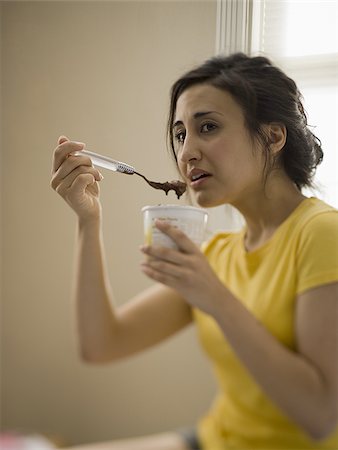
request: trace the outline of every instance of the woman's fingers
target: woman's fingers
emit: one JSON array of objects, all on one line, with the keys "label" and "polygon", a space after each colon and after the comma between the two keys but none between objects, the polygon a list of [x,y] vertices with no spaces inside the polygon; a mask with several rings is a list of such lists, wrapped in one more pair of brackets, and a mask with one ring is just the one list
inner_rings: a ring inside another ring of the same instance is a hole
[{"label": "woman's fingers", "polygon": [[199,260],[200,252],[196,245],[179,229],[163,221],[156,221],[156,226],[162,231],[175,241],[179,249],[175,249],[161,246],[141,246],[141,251],[148,257],[141,265],[143,272],[155,280],[162,282],[167,282],[171,279],[179,280],[186,276],[190,272],[195,272],[196,266]]},{"label": "woman's fingers", "polygon": [[182,277],[182,266],[171,263],[168,261],[151,258],[141,263],[141,267],[146,270],[158,273],[170,277],[178,278]]},{"label": "woman's fingers", "polygon": [[84,194],[85,193],[87,189],[89,189],[92,195],[98,195],[99,191],[98,183],[96,183],[96,181],[93,175],[89,173],[85,173],[78,175],[74,180],[70,189],[74,189],[74,191]]},{"label": "woman's fingers", "polygon": [[142,263],[141,265],[141,269],[144,274],[153,280],[157,282],[162,283],[170,287],[174,287],[173,278],[171,275],[170,280],[168,274],[164,272],[161,272],[157,270],[150,265],[146,263]]},{"label": "woman's fingers", "polygon": [[61,135],[58,140],[58,145],[59,145],[67,141],[69,141],[69,138],[63,135]]},{"label": "woman's fingers", "polygon": [[171,225],[170,223],[163,220],[156,220],[155,224],[158,229],[162,232],[168,236],[175,242],[181,252],[186,253],[196,253],[196,251],[199,251],[198,247],[191,241],[185,233],[178,228]]},{"label": "woman's fingers", "polygon": [[[99,199],[100,190],[98,181],[103,179],[101,173],[93,166],[90,158],[80,152],[84,147],[85,144],[71,141],[65,136],[60,136],[58,140],[58,145],[54,151],[53,157],[52,174],[50,185],[71,207],[83,220],[89,217],[99,218],[101,213],[101,207]],[[79,152],[76,156],[72,153]]]},{"label": "woman's fingers", "polygon": [[[52,187],[54,187],[55,182],[57,184],[67,177],[73,172],[82,166],[82,170],[89,170],[89,168],[93,168],[92,163],[90,158],[86,156],[76,156],[70,155],[61,165],[58,169],[53,175]],[[97,169],[93,169],[97,172],[97,178],[99,181],[99,172]]]},{"label": "woman's fingers", "polygon": [[[54,174],[53,174],[51,182],[51,187],[59,193],[66,187],[67,188],[71,186],[77,176],[81,174],[87,173],[92,175],[96,181],[100,181],[104,178],[99,171],[99,170],[92,166],[92,162],[90,158],[86,156],[79,156],[69,155]],[[60,189],[60,184],[62,186]]]},{"label": "woman's fingers", "polygon": [[67,137],[59,137],[59,144],[54,151],[52,169],[52,173],[55,173],[60,167],[70,153],[82,150],[86,144],[67,140]]},{"label": "woman's fingers", "polygon": [[87,166],[81,165],[72,170],[67,176],[63,178],[55,176],[52,180],[51,185],[54,190],[62,196],[62,193],[76,185],[74,185],[74,181],[80,176],[85,175],[89,175],[91,182],[87,184],[97,181],[101,181],[102,177],[103,178],[98,170],[91,166]]},{"label": "woman's fingers", "polygon": [[167,263],[173,265],[184,267],[190,264],[189,254],[180,251],[172,248],[155,246],[147,245],[141,245],[140,249],[147,257],[147,261],[162,261]]}]

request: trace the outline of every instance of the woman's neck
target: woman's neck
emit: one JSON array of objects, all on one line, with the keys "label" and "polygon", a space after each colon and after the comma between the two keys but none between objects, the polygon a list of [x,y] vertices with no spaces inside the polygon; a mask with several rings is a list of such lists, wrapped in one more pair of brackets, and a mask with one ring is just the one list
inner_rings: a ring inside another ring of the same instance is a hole
[{"label": "woman's neck", "polygon": [[266,184],[260,192],[255,192],[250,195],[240,204],[234,205],[243,215],[247,225],[247,229],[245,239],[245,247],[249,252],[261,246],[273,235],[276,230],[289,216],[306,197],[297,188],[286,175],[270,177],[267,181]]}]

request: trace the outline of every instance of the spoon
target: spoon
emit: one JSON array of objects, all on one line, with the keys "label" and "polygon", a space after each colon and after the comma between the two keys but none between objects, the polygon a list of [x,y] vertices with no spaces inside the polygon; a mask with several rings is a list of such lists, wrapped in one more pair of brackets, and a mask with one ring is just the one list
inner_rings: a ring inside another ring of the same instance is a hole
[{"label": "spoon", "polygon": [[134,167],[130,165],[123,162],[118,161],[106,156],[95,153],[88,150],[83,150],[72,153],[77,156],[84,155],[89,156],[93,164],[100,167],[113,171],[128,174],[130,175],[135,174],[143,178],[151,187],[165,191],[166,196],[170,190],[174,190],[176,194],[178,199],[183,195],[186,190],[186,184],[178,180],[174,180],[170,182],[166,182],[162,183],[148,180],[145,176],[140,173],[136,171]]}]

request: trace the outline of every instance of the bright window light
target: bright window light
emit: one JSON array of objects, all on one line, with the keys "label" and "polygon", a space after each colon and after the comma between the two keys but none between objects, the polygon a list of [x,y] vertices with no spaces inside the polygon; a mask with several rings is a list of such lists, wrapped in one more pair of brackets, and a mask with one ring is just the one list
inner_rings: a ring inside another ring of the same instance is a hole
[{"label": "bright window light", "polygon": [[307,112],[309,125],[315,125],[311,130],[315,135],[321,139],[324,156],[323,161],[317,168],[315,179],[315,184],[317,189],[314,194],[321,198],[328,203],[338,208],[338,185],[337,181],[338,165],[338,151],[337,147],[338,137],[338,130],[337,126],[338,120],[338,86],[320,86],[300,88],[304,96],[304,105]]},{"label": "bright window light", "polygon": [[322,164],[318,166],[315,178],[316,191],[306,190],[306,194],[315,195],[338,209],[338,89],[338,0],[254,0],[255,11],[253,27],[253,36],[254,48],[276,62],[289,76],[295,80],[304,97],[304,105],[312,131],[321,140],[324,153],[324,158]]},{"label": "bright window light", "polygon": [[337,25],[338,15],[338,2],[334,0],[324,0],[318,1],[299,0],[295,1],[287,1],[285,13],[286,17],[284,43],[284,56],[298,56],[326,54],[338,52],[338,29]]}]

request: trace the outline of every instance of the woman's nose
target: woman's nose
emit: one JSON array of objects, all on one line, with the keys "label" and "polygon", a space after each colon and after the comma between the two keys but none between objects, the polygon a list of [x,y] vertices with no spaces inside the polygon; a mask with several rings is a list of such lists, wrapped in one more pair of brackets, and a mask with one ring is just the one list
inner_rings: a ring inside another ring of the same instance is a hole
[{"label": "woman's nose", "polygon": [[192,160],[197,160],[200,158],[201,154],[198,144],[197,139],[192,136],[190,136],[187,134],[184,141],[181,153],[180,154],[180,158],[183,163],[187,163]]}]

